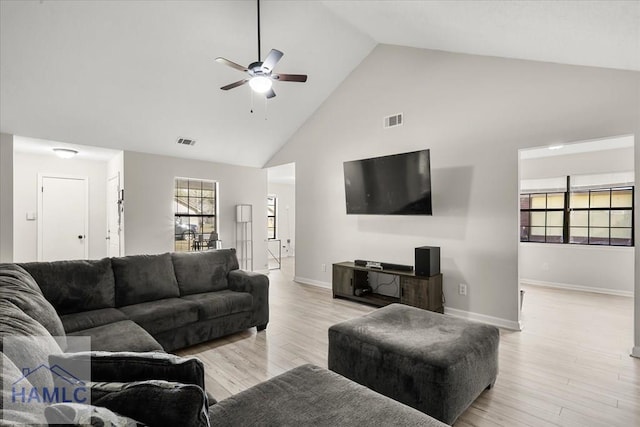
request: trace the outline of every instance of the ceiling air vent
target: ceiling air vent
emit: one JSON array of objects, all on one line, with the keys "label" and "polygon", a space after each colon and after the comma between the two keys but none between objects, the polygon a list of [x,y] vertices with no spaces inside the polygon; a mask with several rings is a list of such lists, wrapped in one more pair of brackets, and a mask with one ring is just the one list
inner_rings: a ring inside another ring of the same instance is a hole
[{"label": "ceiling air vent", "polygon": [[385,129],[393,127],[400,126],[403,124],[403,113],[399,113],[394,115],[388,116],[384,118],[384,124],[383,126]]},{"label": "ceiling air vent", "polygon": [[177,141],[178,144],[191,146],[195,145],[196,141],[192,139],[183,138],[179,138]]}]

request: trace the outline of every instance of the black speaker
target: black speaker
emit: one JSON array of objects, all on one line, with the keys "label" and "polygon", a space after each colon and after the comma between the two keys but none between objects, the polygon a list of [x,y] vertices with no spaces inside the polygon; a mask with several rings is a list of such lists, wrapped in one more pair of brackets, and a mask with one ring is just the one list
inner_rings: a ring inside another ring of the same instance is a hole
[{"label": "black speaker", "polygon": [[415,248],[415,275],[420,276],[433,276],[440,273],[440,247],[424,246],[422,247]]}]

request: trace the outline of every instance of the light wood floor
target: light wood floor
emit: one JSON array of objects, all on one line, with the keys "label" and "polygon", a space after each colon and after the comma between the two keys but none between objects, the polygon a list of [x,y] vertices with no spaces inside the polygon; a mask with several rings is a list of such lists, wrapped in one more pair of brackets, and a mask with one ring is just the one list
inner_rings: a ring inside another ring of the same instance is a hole
[{"label": "light wood floor", "polygon": [[[522,315],[525,329],[520,332],[502,330],[499,354],[500,371],[494,388],[484,392],[455,423],[456,427],[471,426],[640,426],[640,360],[628,357],[632,342],[633,302],[631,298],[619,297],[530,286],[526,290]],[[340,321],[360,316],[374,309],[368,306],[332,298],[330,290],[294,283],[291,260],[284,259],[283,270],[270,271],[270,324],[265,332],[256,333],[254,329],[180,351],[181,355],[197,355],[206,365],[206,387],[219,401],[305,362],[327,367],[328,326]]]}]

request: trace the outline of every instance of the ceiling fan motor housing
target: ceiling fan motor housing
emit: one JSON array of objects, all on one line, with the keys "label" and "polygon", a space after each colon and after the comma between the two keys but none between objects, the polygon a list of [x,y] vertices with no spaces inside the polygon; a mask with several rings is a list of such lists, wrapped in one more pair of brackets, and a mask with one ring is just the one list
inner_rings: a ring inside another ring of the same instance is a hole
[{"label": "ceiling fan motor housing", "polygon": [[271,73],[269,72],[265,72],[265,71],[262,67],[263,62],[254,62],[248,65],[249,73],[255,76],[262,75],[268,75]]}]

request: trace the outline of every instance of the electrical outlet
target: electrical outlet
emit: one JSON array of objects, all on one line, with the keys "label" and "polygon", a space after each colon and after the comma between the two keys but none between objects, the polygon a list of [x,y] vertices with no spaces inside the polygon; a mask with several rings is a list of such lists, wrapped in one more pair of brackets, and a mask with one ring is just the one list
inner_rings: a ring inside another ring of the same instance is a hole
[{"label": "electrical outlet", "polygon": [[323,272],[326,272],[327,270],[326,264],[322,264],[321,267]]},{"label": "electrical outlet", "polygon": [[467,295],[467,285],[465,284],[459,284],[459,294],[465,296]]}]

